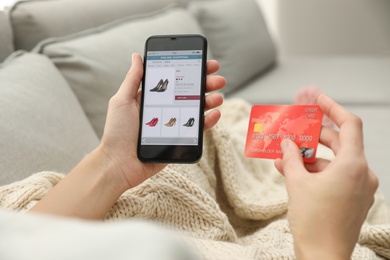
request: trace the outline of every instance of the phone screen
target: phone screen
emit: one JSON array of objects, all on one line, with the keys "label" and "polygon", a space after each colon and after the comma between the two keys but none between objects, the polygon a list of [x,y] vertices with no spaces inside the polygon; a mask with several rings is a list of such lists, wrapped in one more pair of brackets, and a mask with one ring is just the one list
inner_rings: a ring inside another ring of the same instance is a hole
[{"label": "phone screen", "polygon": [[[139,147],[143,159],[154,161],[183,162],[189,162],[197,160],[200,154],[203,130],[203,117],[205,73],[205,51],[201,45],[197,46],[192,43],[187,45],[180,37],[170,37],[172,42],[166,41],[165,45],[161,43],[162,50],[156,47],[151,50],[147,48],[145,53],[142,107]],[[162,40],[157,37],[157,42]]]}]

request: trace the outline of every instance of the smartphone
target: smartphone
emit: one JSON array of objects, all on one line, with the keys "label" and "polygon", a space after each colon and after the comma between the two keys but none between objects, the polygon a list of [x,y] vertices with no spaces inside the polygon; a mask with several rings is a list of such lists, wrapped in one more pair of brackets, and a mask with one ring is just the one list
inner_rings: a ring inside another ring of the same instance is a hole
[{"label": "smartphone", "polygon": [[142,82],[142,87],[140,117],[140,124],[137,153],[140,160],[144,162],[183,163],[195,163],[202,157],[203,139],[204,113],[206,75],[207,47],[207,39],[200,35],[161,35],[148,37],[145,45],[144,64],[144,76]]}]

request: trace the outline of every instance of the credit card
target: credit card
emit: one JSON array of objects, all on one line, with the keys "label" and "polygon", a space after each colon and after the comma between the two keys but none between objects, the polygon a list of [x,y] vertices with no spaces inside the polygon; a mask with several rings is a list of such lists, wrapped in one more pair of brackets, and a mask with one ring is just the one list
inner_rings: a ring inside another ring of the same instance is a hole
[{"label": "credit card", "polygon": [[304,162],[313,163],[316,158],[316,154],[322,122],[323,113],[320,109],[318,105],[254,105],[251,110],[247,135],[245,151],[245,156],[253,158],[260,158],[271,159],[282,158],[282,151],[280,144],[283,139],[290,139],[296,143],[300,149]]}]

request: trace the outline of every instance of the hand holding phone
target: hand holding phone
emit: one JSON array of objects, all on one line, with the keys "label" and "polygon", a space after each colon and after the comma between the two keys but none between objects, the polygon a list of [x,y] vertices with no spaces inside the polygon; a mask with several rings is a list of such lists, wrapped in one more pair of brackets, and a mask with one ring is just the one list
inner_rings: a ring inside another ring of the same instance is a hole
[{"label": "hand holding phone", "polygon": [[151,36],[146,42],[144,60],[144,75],[142,85],[140,124],[137,153],[140,160],[144,162],[187,163],[192,163],[201,159],[203,143],[204,107],[206,76],[207,46],[207,41],[202,35],[167,35],[165,36]]}]

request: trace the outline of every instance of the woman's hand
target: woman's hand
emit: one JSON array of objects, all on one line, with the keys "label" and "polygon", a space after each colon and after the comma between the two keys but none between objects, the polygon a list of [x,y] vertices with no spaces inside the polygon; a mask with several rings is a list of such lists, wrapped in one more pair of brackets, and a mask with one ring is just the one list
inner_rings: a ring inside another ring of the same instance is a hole
[{"label": "woman's hand", "polygon": [[[140,54],[133,54],[132,59],[132,65],[127,75],[118,92],[111,99],[109,105],[107,119],[100,147],[99,148],[117,167],[119,172],[121,173],[122,181],[126,189],[136,186],[163,169],[166,165],[165,164],[149,163],[146,164],[139,161],[137,155],[137,143],[139,127],[140,101],[140,91],[139,87],[143,76],[143,66]],[[222,104],[224,98],[219,94],[211,94],[206,96],[205,105],[205,110],[212,110],[205,116],[204,125],[205,130],[209,129],[217,123],[220,117],[220,112],[212,109]],[[222,76],[208,75],[206,82],[206,92],[211,92],[223,88],[226,82]],[[215,72],[220,68],[216,61],[207,61],[207,74],[211,74]]]},{"label": "woman's hand", "polygon": [[286,140],[282,141],[283,159],[275,160],[275,166],[286,177],[286,185],[289,197],[288,208],[288,219],[294,240],[297,259],[350,259],[354,247],[359,235],[361,227],[374,200],[374,194],[378,186],[378,180],[368,167],[364,152],[363,142],[362,123],[360,119],[323,94],[318,99],[318,104],[322,110],[339,128],[339,132],[331,128],[323,127],[320,137],[320,142],[331,149],[335,153],[335,158],[332,162],[318,158],[315,164],[304,164],[298,147],[292,141]]}]

